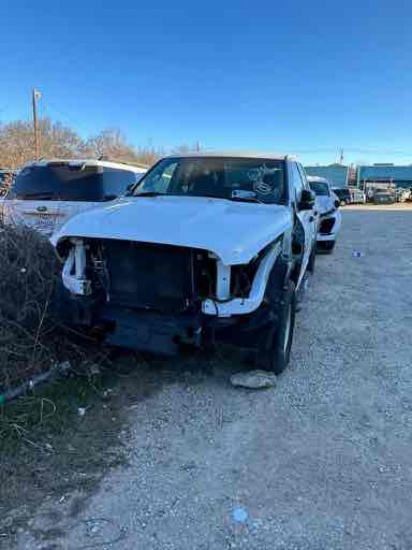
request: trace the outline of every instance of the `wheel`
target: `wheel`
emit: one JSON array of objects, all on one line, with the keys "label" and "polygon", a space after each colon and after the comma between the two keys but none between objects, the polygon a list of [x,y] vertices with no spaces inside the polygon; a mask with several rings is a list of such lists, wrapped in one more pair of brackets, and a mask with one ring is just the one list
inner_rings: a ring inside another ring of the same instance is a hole
[{"label": "wheel", "polygon": [[348,204],[347,203],[346,201],[342,199],[340,202],[340,206],[344,206]]},{"label": "wheel", "polygon": [[293,282],[289,280],[283,294],[278,311],[279,319],[276,327],[268,329],[262,339],[258,354],[258,364],[260,367],[273,372],[277,375],[283,372],[289,363],[295,323],[295,307],[296,303],[295,290],[295,286]]},{"label": "wheel", "polygon": [[335,246],[335,241],[319,241],[317,245],[319,250],[323,252],[331,254],[332,253]]}]

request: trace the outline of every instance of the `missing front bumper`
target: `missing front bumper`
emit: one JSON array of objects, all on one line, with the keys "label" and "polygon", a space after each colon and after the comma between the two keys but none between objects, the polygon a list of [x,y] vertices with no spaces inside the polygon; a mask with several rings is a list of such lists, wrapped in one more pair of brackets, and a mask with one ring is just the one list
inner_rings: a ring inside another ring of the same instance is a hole
[{"label": "missing front bumper", "polygon": [[162,355],[173,355],[177,353],[180,345],[185,343],[200,347],[202,340],[202,325],[196,317],[170,317],[148,313],[137,314],[133,311],[117,309],[105,311],[102,317],[102,321],[107,328],[106,335],[106,342],[111,345],[132,349],[143,352],[155,353]]}]

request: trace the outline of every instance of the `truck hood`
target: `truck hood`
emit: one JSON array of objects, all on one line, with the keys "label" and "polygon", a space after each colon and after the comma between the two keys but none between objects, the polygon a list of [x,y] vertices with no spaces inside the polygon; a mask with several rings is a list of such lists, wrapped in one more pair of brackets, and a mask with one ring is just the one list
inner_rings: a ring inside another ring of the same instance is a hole
[{"label": "truck hood", "polygon": [[157,197],[123,198],[105,207],[100,207],[73,217],[56,233],[52,236],[51,241],[55,246],[67,237],[83,237],[125,240],[197,248],[213,252],[227,265],[242,264],[247,263],[266,246],[292,226],[292,213],[286,206],[249,203],[237,203],[230,200],[200,197],[158,196]]}]

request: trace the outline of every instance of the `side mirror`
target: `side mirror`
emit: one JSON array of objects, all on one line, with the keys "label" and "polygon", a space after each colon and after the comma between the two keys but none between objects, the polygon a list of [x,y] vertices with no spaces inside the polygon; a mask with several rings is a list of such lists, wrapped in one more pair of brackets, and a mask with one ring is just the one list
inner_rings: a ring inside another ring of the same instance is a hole
[{"label": "side mirror", "polygon": [[340,201],[336,199],[334,202],[334,205],[337,209],[340,205]]},{"label": "side mirror", "polygon": [[298,205],[299,210],[311,210],[314,208],[315,202],[315,196],[316,196],[314,192],[310,190],[304,189],[302,192],[300,201]]}]

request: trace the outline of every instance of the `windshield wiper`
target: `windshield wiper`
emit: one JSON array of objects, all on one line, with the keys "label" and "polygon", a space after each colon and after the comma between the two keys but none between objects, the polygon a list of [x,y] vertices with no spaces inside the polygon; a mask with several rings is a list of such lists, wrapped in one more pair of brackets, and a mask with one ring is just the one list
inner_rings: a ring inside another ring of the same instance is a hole
[{"label": "windshield wiper", "polygon": [[235,196],[231,196],[233,197],[228,197],[229,200],[237,202],[256,203],[263,203],[256,197],[247,197]]},{"label": "windshield wiper", "polygon": [[132,195],[132,197],[153,197],[166,195],[163,193],[152,191],[148,191],[144,192],[138,193]]}]

